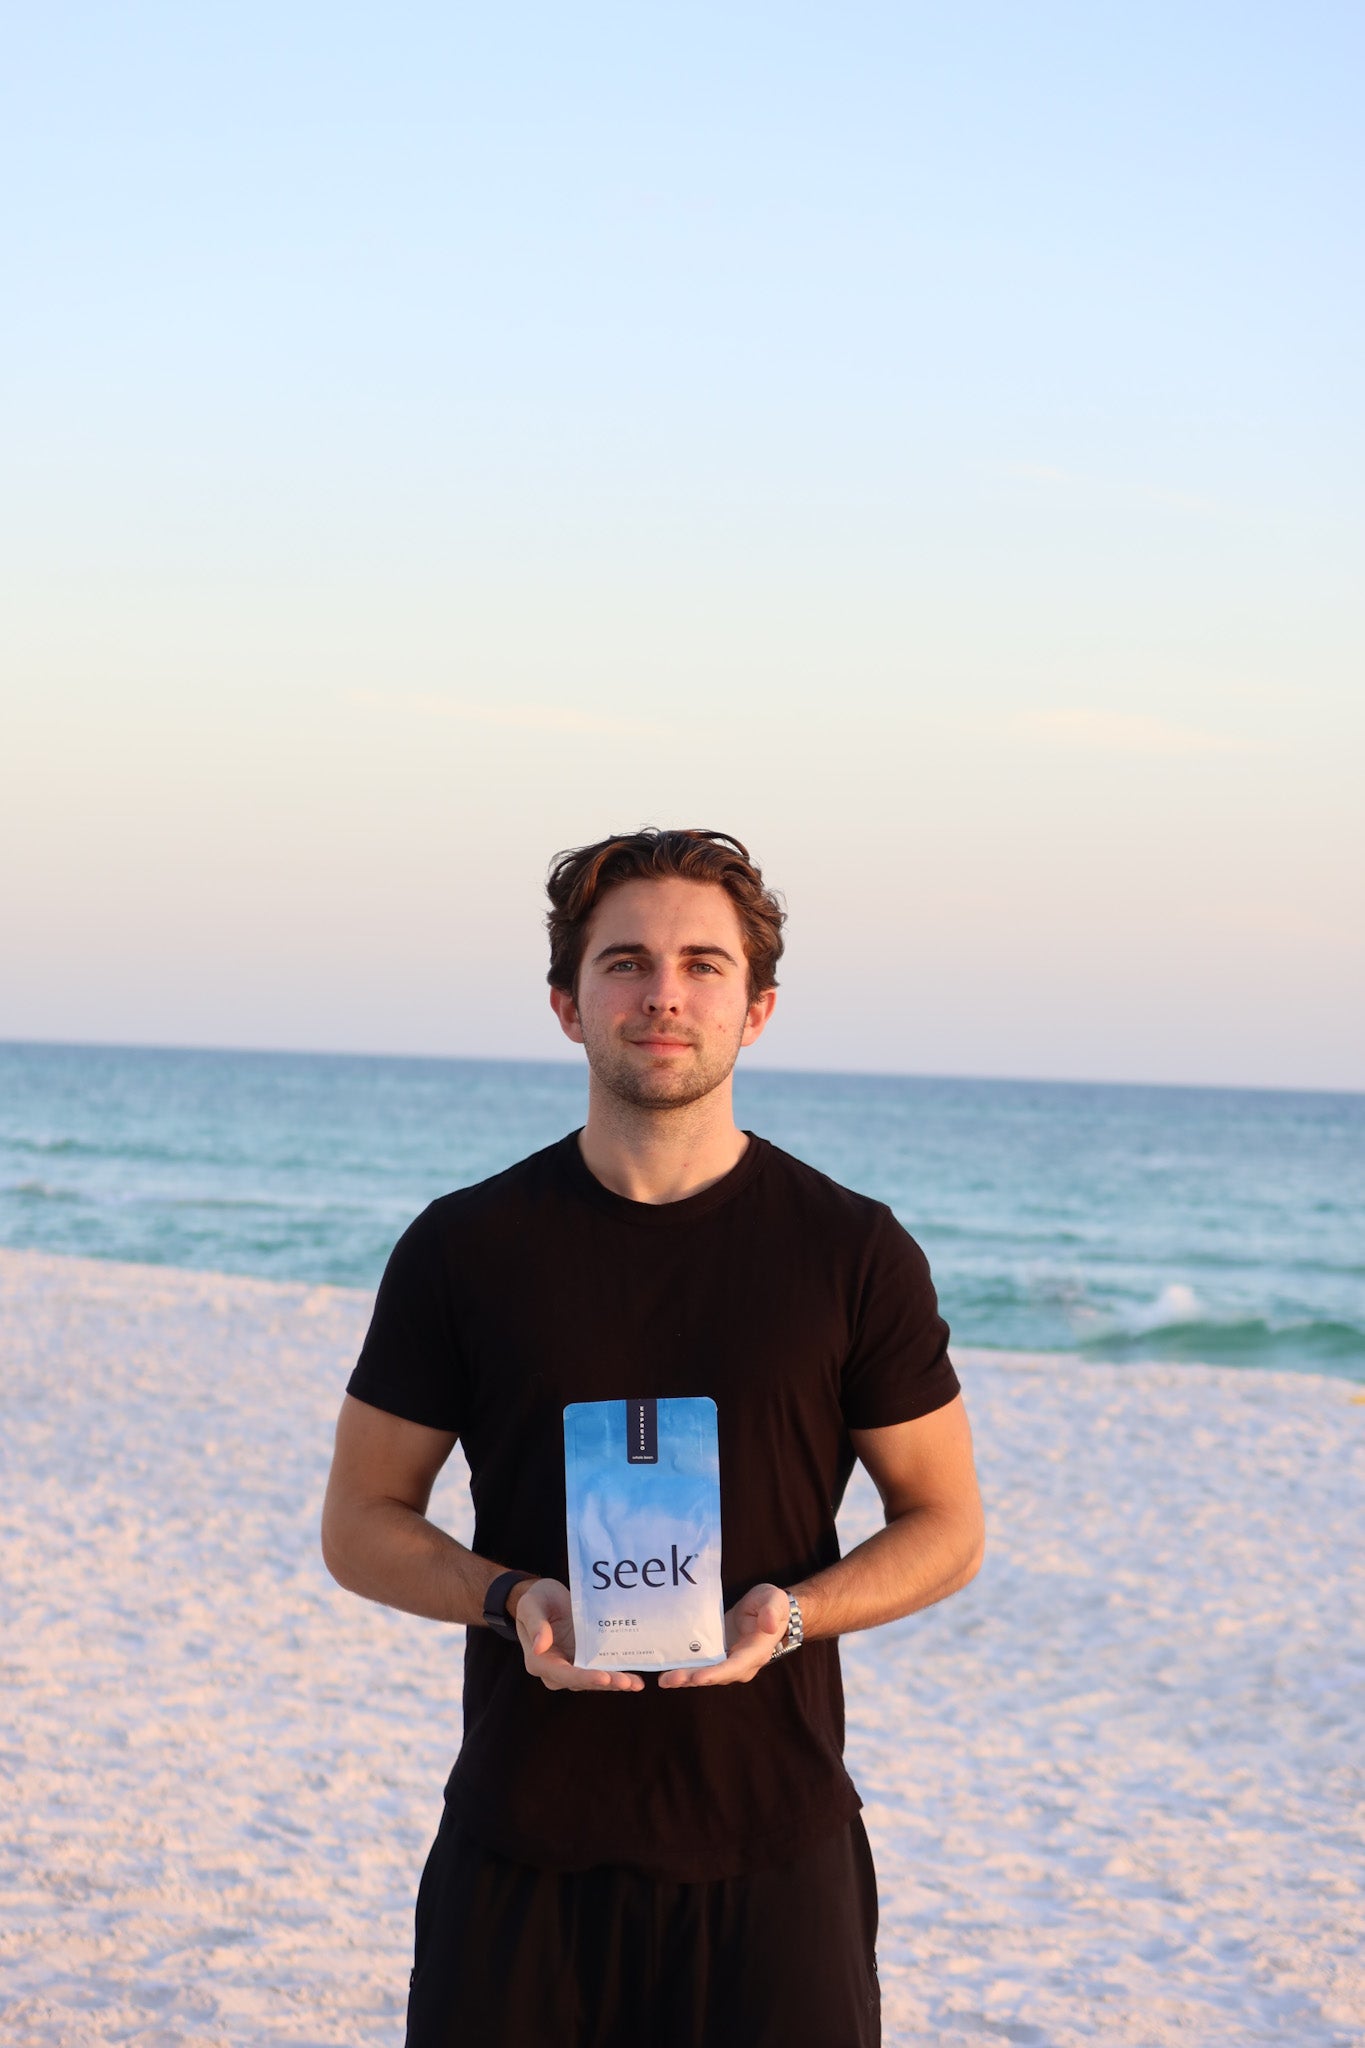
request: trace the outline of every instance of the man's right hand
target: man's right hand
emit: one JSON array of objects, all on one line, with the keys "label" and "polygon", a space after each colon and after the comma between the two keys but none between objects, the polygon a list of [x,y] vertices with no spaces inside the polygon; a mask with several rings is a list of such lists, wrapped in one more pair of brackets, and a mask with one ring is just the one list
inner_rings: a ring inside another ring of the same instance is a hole
[{"label": "man's right hand", "polygon": [[639,1674],[578,1668],[574,1663],[575,1642],[570,1590],[559,1582],[544,1578],[517,1585],[508,1601],[523,1650],[526,1670],[551,1690],[641,1691],[645,1682]]}]

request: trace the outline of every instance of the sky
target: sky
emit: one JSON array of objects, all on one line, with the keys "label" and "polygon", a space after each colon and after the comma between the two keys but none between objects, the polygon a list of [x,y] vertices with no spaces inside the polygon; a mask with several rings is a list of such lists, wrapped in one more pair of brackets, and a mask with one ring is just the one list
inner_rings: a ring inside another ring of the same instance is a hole
[{"label": "sky", "polygon": [[555,850],[646,823],[711,825],[744,839],[790,910],[778,1011],[752,1061],[796,1068],[1365,1088],[1361,86],[1365,15],[1348,5],[867,5],[322,6],[239,4],[58,6],[14,16],[0,93],[3,433],[0,497],[0,1037],[569,1058],[544,994],[543,875]]}]

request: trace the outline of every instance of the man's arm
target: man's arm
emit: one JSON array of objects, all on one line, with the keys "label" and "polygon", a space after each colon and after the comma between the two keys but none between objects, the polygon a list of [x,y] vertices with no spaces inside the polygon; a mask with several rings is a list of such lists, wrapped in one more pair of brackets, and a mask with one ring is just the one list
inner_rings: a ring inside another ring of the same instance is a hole
[{"label": "man's arm", "polygon": [[[347,1395],[343,1398],[322,1518],[322,1553],[329,1572],[347,1590],[403,1611],[451,1623],[481,1627],[485,1595],[493,1580],[509,1567],[480,1557],[425,1517],[435,1479],[458,1441],[454,1434],[424,1427]],[[630,1674],[576,1669],[569,1590],[551,1579],[533,1579],[514,1585],[506,1607],[516,1626],[528,1670],[552,1689],[640,1690],[643,1681]]]},{"label": "man's arm", "polygon": [[944,1407],[916,1420],[883,1428],[849,1432],[854,1450],[876,1484],[883,1502],[886,1526],[826,1570],[790,1589],[800,1604],[807,1639],[851,1633],[897,1619],[943,1599],[968,1584],[980,1568],[985,1548],[984,1515],[976,1476],[970,1428],[961,1395]]},{"label": "man's arm", "polygon": [[958,1591],[975,1576],[984,1555],[984,1518],[974,1466],[970,1428],[960,1394],[944,1407],[912,1422],[849,1433],[856,1453],[876,1483],[884,1505],[887,1525],[832,1566],[787,1589],[758,1585],[726,1616],[729,1653],[724,1663],[700,1671],[664,1674],[658,1682],[667,1688],[747,1682],[763,1668],[788,1627],[788,1589],[800,1603],[806,1641],[849,1633],[902,1617]]}]

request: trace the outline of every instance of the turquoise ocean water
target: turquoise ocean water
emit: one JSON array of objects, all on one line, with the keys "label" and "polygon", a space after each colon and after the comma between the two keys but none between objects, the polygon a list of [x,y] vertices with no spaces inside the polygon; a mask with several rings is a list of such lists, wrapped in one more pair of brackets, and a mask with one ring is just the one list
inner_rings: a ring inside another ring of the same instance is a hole
[{"label": "turquoise ocean water", "polygon": [[[739,1120],[845,1183],[888,1201],[927,1251],[955,1339],[961,1346],[1327,1371],[1365,1380],[1365,1095],[754,1072],[741,1067],[736,1085]],[[372,1289],[396,1234],[435,1195],[489,1175],[583,1121],[584,1073],[575,1065],[65,1046],[0,1043],[0,1244]]]}]

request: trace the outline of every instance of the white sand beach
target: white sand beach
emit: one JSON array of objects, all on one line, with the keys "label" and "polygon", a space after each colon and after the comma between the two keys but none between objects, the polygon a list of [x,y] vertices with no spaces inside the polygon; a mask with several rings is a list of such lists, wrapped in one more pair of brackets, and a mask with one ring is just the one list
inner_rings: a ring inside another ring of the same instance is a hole
[{"label": "white sand beach", "polygon": [[[978,1442],[991,1548],[979,1579],[952,1602],[845,1645],[850,1765],[863,1791],[881,1878],[886,2042],[979,2048],[1008,2043],[1343,2048],[1365,2041],[1365,1570],[1361,1558],[1365,1404],[1360,1388],[1328,1378],[1177,1366],[1112,1366],[958,1355]],[[459,1734],[461,1633],[368,1606],[336,1589],[322,1566],[316,1531],[336,1409],[370,1306],[356,1293],[0,1250],[0,1355],[5,1723],[0,1740],[0,2031],[11,2048],[267,2048],[397,2048],[402,2038],[414,1892]],[[463,1473],[443,1474],[432,1513],[467,1533]],[[875,1523],[875,1500],[857,1488],[844,1517],[850,1542]]]}]

